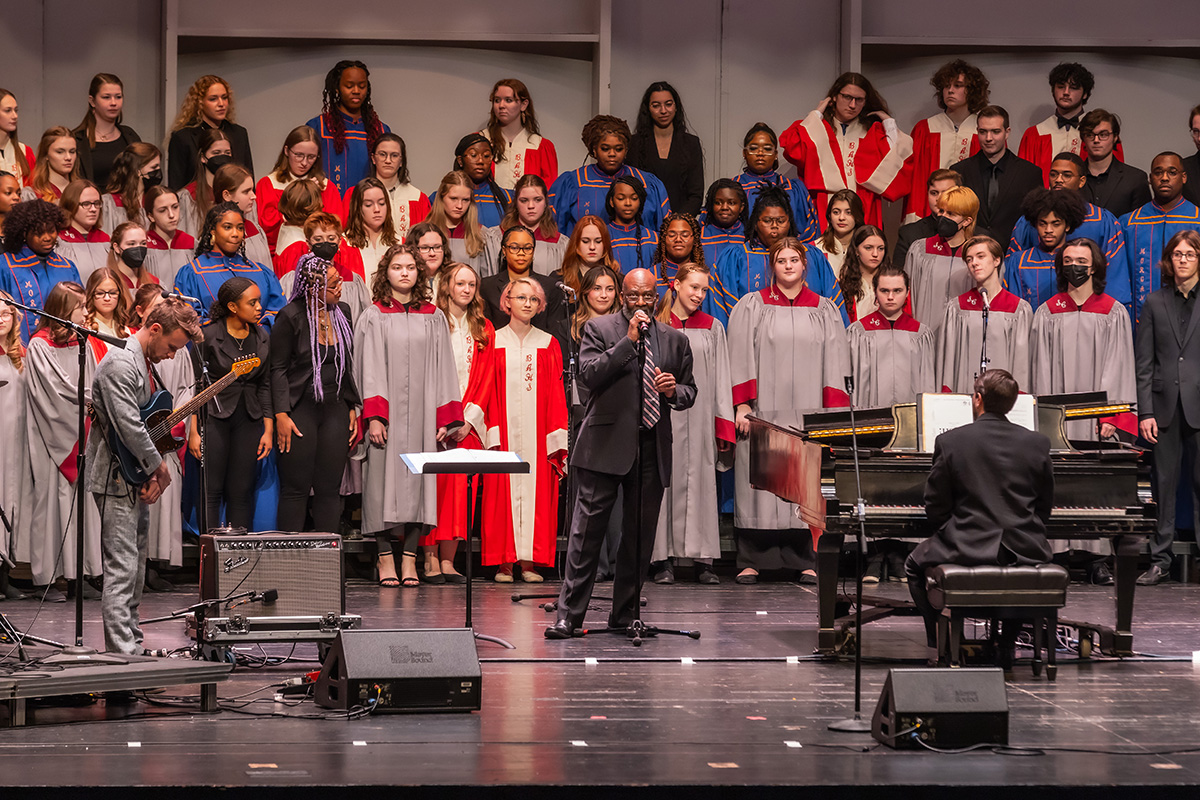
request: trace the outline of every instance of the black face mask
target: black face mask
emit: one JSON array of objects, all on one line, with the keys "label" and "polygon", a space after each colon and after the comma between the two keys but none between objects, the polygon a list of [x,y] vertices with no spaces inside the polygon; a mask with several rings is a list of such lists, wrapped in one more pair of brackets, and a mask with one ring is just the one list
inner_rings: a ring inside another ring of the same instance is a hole
[{"label": "black face mask", "polygon": [[162,181],[162,173],[161,169],[155,169],[141,178],[143,193],[153,187],[160,185]]},{"label": "black face mask", "polygon": [[207,161],[205,166],[209,173],[215,175],[218,170],[225,165],[233,163],[232,156],[222,154],[210,157]]},{"label": "black face mask", "polygon": [[1090,266],[1078,264],[1063,264],[1061,274],[1070,286],[1077,288],[1081,286],[1092,277],[1087,273],[1091,268]]},{"label": "black face mask", "polygon": [[936,219],[936,234],[943,239],[948,240],[952,238],[960,231],[959,223],[947,217],[943,216]]},{"label": "black face mask", "polygon": [[336,242],[320,242],[311,246],[311,252],[319,258],[325,261],[332,261],[338,251],[340,245]]},{"label": "black face mask", "polygon": [[148,250],[146,246],[134,246],[127,248],[121,252],[120,257],[123,263],[135,270],[140,269],[146,259]]}]

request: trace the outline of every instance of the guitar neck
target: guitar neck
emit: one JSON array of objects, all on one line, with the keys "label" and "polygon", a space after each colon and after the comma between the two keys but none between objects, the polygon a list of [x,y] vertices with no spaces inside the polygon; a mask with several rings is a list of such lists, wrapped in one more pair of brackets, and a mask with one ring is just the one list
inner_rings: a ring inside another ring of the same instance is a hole
[{"label": "guitar neck", "polygon": [[181,421],[185,419],[237,379],[238,375],[232,370],[181,406],[173,410],[168,418],[161,424],[165,430],[170,430]]}]

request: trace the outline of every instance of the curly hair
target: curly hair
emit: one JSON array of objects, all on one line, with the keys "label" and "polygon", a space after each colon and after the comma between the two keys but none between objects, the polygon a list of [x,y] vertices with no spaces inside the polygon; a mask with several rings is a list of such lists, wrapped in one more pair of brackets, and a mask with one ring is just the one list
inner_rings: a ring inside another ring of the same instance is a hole
[{"label": "curly hair", "polygon": [[655,125],[650,113],[649,108],[652,94],[659,92],[669,92],[674,102],[676,111],[672,124],[673,131],[684,132],[687,127],[686,114],[679,93],[671,84],[664,81],[657,81],[650,84],[644,93],[641,101],[635,123],[634,137],[647,137],[653,134]]},{"label": "curly hair", "polygon": [[385,217],[380,233],[381,244],[391,246],[398,243],[387,190],[380,180],[369,176],[358,182],[352,192],[347,213],[347,222],[345,233],[347,241],[356,248],[366,247],[368,243],[367,229],[363,221],[363,206],[365,192],[371,189],[378,189],[382,194],[385,210]]},{"label": "curly hair", "polygon": [[1036,228],[1038,220],[1051,212],[1066,222],[1066,234],[1076,230],[1083,222],[1087,214],[1087,204],[1078,191],[1071,189],[1052,190],[1038,187],[1030,191],[1022,201],[1021,212],[1028,223]]},{"label": "curly hair", "polygon": [[595,150],[602,138],[611,135],[616,136],[621,139],[628,149],[632,135],[626,120],[610,115],[597,115],[587,122],[581,131],[581,140],[587,150],[588,154],[594,157]]},{"label": "curly hair", "polygon": [[705,267],[705,260],[702,239],[702,231],[697,219],[690,214],[683,212],[670,212],[665,216],[659,231],[659,240],[653,263],[658,264],[667,260],[666,245],[666,234],[671,224],[676,221],[684,221],[689,227],[693,235],[692,251],[680,263],[690,262]]},{"label": "curly hair", "polygon": [[[13,306],[0,309],[0,313],[10,313],[12,321],[10,329],[8,333],[0,344],[4,354],[9,358],[13,366],[18,372],[22,372],[24,367],[24,348],[21,341],[22,312]],[[15,299],[6,292],[0,290],[0,299],[7,300]]]},{"label": "curly hair", "polygon": [[1082,102],[1086,104],[1095,85],[1095,79],[1093,73],[1081,64],[1074,62],[1064,62],[1055,66],[1048,74],[1048,84],[1052,88],[1057,84],[1063,84],[1083,90]]},{"label": "curly hair", "polygon": [[865,92],[866,98],[857,118],[863,120],[870,120],[872,114],[878,111],[890,114],[887,104],[879,93],[867,78],[859,72],[845,72],[834,81],[826,95],[832,99],[825,109],[823,117],[826,122],[832,126],[836,97],[846,85],[853,85],[859,87]]},{"label": "curly hair", "polygon": [[766,245],[760,239],[757,229],[758,222],[767,208],[777,207],[783,209],[788,219],[788,228],[784,237],[794,237],[798,235],[792,207],[786,192],[778,186],[770,186],[762,189],[758,195],[745,230],[746,240],[751,245],[756,244],[761,247]]},{"label": "curly hair", "polygon": [[956,59],[945,64],[936,71],[930,80],[930,84],[935,90],[934,100],[943,111],[947,111],[943,96],[943,90],[949,86],[962,74],[967,90],[967,107],[970,113],[976,113],[989,104],[989,82],[984,73],[977,67],[961,59]]},{"label": "curly hair", "polygon": [[27,236],[31,233],[36,234],[48,232],[52,230],[56,232],[66,227],[67,221],[63,212],[56,204],[39,199],[35,199],[14,204],[4,221],[4,250],[8,253],[16,253],[26,246]]},{"label": "curly hair", "polygon": [[113,312],[113,328],[118,336],[126,335],[130,317],[129,301],[122,286],[122,278],[115,270],[107,267],[101,267],[92,272],[87,281],[85,291],[85,303],[87,311],[86,326],[92,329],[96,329],[96,293],[103,282],[107,280],[112,282],[117,290],[117,304]]},{"label": "curly hair", "polygon": [[419,305],[430,301],[432,292],[428,281],[422,279],[424,272],[423,260],[415,245],[400,243],[390,247],[381,259],[372,281],[371,288],[372,301],[390,306],[393,301],[392,290],[388,277],[389,268],[394,258],[401,254],[407,254],[413,258],[419,276],[413,288],[409,306]]},{"label": "curly hair", "polygon": [[[531,135],[541,135],[532,99],[527,87],[522,81],[514,78],[505,78],[496,82],[489,94],[489,103],[494,103],[497,91],[503,87],[511,88],[516,99],[527,103],[526,109],[520,113],[521,126]],[[492,147],[495,163],[504,162],[506,145],[505,138],[502,133],[501,126],[496,117],[493,105],[489,112],[488,120],[486,125],[487,137],[490,141]]]},{"label": "curly hair", "polygon": [[105,192],[120,196],[127,220],[137,222],[141,209],[142,181],[140,171],[157,157],[161,160],[161,152],[155,145],[145,142],[138,142],[129,145],[115,158]]},{"label": "curly hair", "polygon": [[361,108],[361,114],[366,134],[368,152],[373,151],[376,140],[384,133],[383,125],[373,107],[371,100],[371,89],[368,69],[360,60],[341,60],[326,75],[323,93],[322,119],[325,127],[333,134],[334,151],[340,155],[346,148],[345,126],[340,111],[341,100],[340,87],[340,79],[345,71],[352,68],[359,69],[368,77],[367,89]]},{"label": "curly hair", "polygon": [[[229,202],[222,202],[211,207],[205,216],[201,230],[196,239],[196,246],[193,254],[198,257],[210,252],[214,249],[213,231],[221,218],[227,213],[235,213],[244,220],[244,215],[237,203]],[[246,258],[244,237],[238,249],[238,254]]]},{"label": "curly hair", "polygon": [[885,245],[885,255],[879,266],[887,265],[888,261],[886,250],[887,240],[883,232],[878,228],[872,225],[861,225],[853,231],[847,250],[838,281],[843,297],[848,302],[856,302],[859,297],[863,295],[864,289],[862,271],[862,266],[858,253],[858,248],[869,238],[873,236],[881,237]]},{"label": "curly hair", "polygon": [[234,93],[229,83],[215,75],[209,74],[199,77],[189,88],[170,130],[172,133],[183,128],[198,125],[201,121],[201,105],[210,88],[216,84],[220,84],[225,88],[228,98],[228,109],[225,119],[230,122],[235,122],[235,106]]}]

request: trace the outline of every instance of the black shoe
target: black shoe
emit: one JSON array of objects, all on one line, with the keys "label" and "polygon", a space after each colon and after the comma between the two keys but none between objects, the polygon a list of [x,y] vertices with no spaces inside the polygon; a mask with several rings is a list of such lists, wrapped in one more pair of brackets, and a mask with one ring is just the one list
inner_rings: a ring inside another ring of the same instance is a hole
[{"label": "black shoe", "polygon": [[710,564],[696,564],[696,579],[698,583],[706,585],[718,585],[720,582],[719,578],[713,570]]},{"label": "black shoe", "polygon": [[449,584],[466,584],[466,577],[459,573],[444,573],[443,571],[442,576],[445,582]]},{"label": "black shoe", "polygon": [[671,585],[675,583],[675,578],[672,566],[668,563],[663,566],[653,577],[653,582],[657,584],[666,585]]},{"label": "black shoe", "polygon": [[877,553],[869,558],[867,562],[863,577],[863,581],[864,585],[875,585],[882,582],[885,562],[883,553]]},{"label": "black shoe", "polygon": [[1112,585],[1114,581],[1112,574],[1108,566],[1102,562],[1098,562],[1091,568],[1090,575],[1090,580],[1093,585],[1098,585],[1103,586]]},{"label": "black shoe", "polygon": [[735,583],[742,585],[755,585],[758,581],[758,575],[754,573],[748,573],[746,574],[740,574],[735,577]]},{"label": "black shoe", "polygon": [[816,574],[810,574],[804,570],[797,573],[797,582],[802,585],[815,585],[818,583]]},{"label": "black shoe", "polygon": [[1168,572],[1158,565],[1153,565],[1136,580],[1137,585],[1145,586],[1156,585],[1163,582],[1168,579]]},{"label": "black shoe", "polygon": [[558,620],[553,625],[546,628],[544,632],[544,638],[551,640],[563,640],[572,638],[574,635],[574,627],[564,620]]},{"label": "black shoe", "polygon": [[422,582],[432,585],[443,585],[447,582],[446,578],[443,574],[439,573],[431,575],[423,572],[420,577]]},{"label": "black shoe", "polygon": [[166,593],[175,591],[175,586],[160,575],[156,568],[147,568],[145,576],[145,588],[152,592]]},{"label": "black shoe", "polygon": [[607,623],[608,628],[616,630],[627,630],[632,623],[632,619],[614,620],[610,618]]}]

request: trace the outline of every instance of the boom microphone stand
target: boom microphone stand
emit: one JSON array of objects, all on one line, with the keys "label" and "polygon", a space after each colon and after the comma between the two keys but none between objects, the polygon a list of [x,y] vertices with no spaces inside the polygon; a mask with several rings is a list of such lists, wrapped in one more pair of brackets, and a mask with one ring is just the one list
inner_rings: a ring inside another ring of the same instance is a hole
[{"label": "boom microphone stand", "polygon": [[850,418],[857,495],[855,514],[858,520],[858,538],[855,568],[857,574],[855,620],[856,637],[855,654],[855,705],[853,718],[838,721],[830,724],[827,729],[842,732],[871,732],[871,723],[863,719],[861,713],[862,666],[863,634],[862,622],[864,554],[866,549],[865,520],[865,502],[862,495],[857,431],[854,414],[854,388],[853,377],[845,376],[845,386],[849,400]]}]

